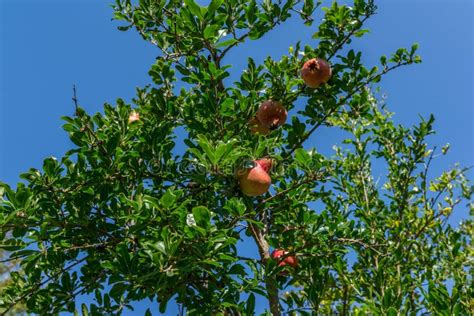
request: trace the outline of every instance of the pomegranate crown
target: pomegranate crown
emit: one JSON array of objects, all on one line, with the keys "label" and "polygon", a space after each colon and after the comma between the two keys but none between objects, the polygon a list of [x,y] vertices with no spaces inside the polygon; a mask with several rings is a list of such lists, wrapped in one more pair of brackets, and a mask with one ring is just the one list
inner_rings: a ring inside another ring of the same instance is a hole
[{"label": "pomegranate crown", "polygon": [[271,158],[263,158],[256,161],[256,163],[263,169],[268,173],[270,172],[272,165],[273,162]]}]

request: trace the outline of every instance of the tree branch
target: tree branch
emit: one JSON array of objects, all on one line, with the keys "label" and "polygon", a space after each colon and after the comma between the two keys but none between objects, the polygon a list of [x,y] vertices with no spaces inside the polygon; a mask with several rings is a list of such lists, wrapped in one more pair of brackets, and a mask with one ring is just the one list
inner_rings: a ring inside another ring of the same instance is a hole
[{"label": "tree branch", "polygon": [[265,204],[280,197],[284,196],[289,192],[299,188],[300,187],[311,182],[325,179],[326,172],[322,171],[314,175],[309,176],[308,179],[301,181],[296,183],[292,186],[275,194],[260,202],[258,208],[260,210],[264,208]]},{"label": "tree branch", "polygon": [[360,30],[366,20],[375,13],[375,11],[371,11],[366,15],[364,17],[359,23],[358,27],[356,27],[349,32],[344,38],[335,48],[333,51],[327,58],[329,60],[333,57],[334,57],[336,53],[340,50],[349,39],[353,36],[356,31]]},{"label": "tree branch", "polygon": [[78,116],[79,116],[79,110],[78,101],[76,93],[76,86],[74,83],[73,88],[73,95],[72,99],[74,103],[75,107],[75,115]]},{"label": "tree branch", "polygon": [[336,111],[337,111],[339,107],[349,100],[354,94],[358,92],[364,87],[371,82],[377,79],[390,71],[405,65],[411,63],[411,61],[407,61],[398,63],[391,67],[385,69],[379,73],[370,77],[365,81],[357,86],[354,90],[344,97],[317,122],[292,148],[289,152],[282,153],[282,157],[285,159],[292,155],[296,149],[303,145],[303,144],[312,134],[318,128]]},{"label": "tree branch", "polygon": [[[265,283],[269,301],[270,311],[273,316],[280,316],[281,314],[279,300],[277,282],[275,276],[269,275],[267,270],[265,270]],[[269,246],[264,236],[259,228],[253,224],[249,222],[248,224],[250,228],[251,233],[257,245],[259,253],[261,258],[262,264],[266,269],[267,264],[270,259]]]}]

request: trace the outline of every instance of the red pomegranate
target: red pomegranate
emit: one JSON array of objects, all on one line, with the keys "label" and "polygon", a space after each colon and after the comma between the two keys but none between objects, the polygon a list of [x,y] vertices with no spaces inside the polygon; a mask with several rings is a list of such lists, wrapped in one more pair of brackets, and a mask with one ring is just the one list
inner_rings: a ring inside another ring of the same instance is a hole
[{"label": "red pomegranate", "polygon": [[322,84],[327,82],[331,78],[332,74],[332,70],[328,62],[322,59],[318,58],[314,58],[305,62],[301,70],[301,76],[307,86],[311,88],[317,88]]},{"label": "red pomegranate", "polygon": [[265,127],[271,130],[276,128],[282,125],[286,122],[287,116],[287,110],[280,102],[272,100],[267,100],[261,104],[258,110],[257,109],[256,117],[261,124]]}]

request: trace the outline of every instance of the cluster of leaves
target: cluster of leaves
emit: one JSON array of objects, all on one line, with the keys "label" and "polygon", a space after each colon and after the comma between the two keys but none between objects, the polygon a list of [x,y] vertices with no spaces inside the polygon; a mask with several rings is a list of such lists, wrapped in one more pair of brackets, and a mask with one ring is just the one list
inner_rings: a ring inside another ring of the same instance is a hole
[{"label": "cluster of leaves", "polygon": [[[10,277],[9,277],[12,272],[18,269],[18,262],[15,260],[10,260],[8,257],[8,253],[2,250],[0,253],[0,289],[4,288],[9,285],[10,285],[12,281]],[[25,307],[23,304],[19,303],[12,308],[6,315],[10,316],[13,315],[18,315],[16,316],[24,315]]]},{"label": "cluster of leaves", "polygon": [[[249,39],[256,40],[295,14],[311,27],[320,2],[293,0],[283,1],[212,0],[207,7],[192,1],[117,0],[114,6],[114,19],[126,22],[120,29],[135,28],[141,36],[163,52],[149,72],[154,84],[138,90],[133,107],[119,99],[116,106],[104,105],[104,112],[90,116],[79,106],[75,117],[65,117],[64,127],[75,146],[60,159],[46,158],[42,170],[31,169],[20,176],[26,181],[13,189],[5,183],[0,186],[0,229],[2,249],[9,252],[9,259],[18,261],[24,273],[11,273],[14,282],[0,293],[0,307],[6,312],[22,301],[30,312],[45,314],[76,311],[75,297],[91,294],[95,302],[81,307],[84,314],[119,314],[126,308],[133,309],[133,302],[148,299],[158,301],[162,313],[173,299],[189,314],[253,315],[258,297],[268,297],[270,313],[373,314],[402,314],[426,311],[463,314],[472,309],[472,279],[469,275],[469,245],[473,231],[472,221],[466,221],[454,229],[447,222],[456,205],[470,204],[471,188],[461,168],[455,168],[430,181],[428,172],[431,161],[439,155],[435,149],[429,149],[425,139],[432,131],[432,117],[411,128],[393,125],[390,114],[377,100],[372,86],[393,69],[422,60],[416,55],[417,46],[396,51],[390,58],[382,56],[379,67],[365,68],[361,52],[345,49],[352,39],[364,35],[363,22],[375,13],[374,1],[355,0],[352,6],[336,3],[322,9],[325,15],[314,34],[318,47],[296,45],[278,61],[267,57],[261,66],[251,59],[237,82],[230,83],[231,66],[224,57],[231,49]],[[272,171],[272,191],[254,199],[241,195],[233,171],[242,161],[270,155],[278,164]],[[290,110],[291,122],[266,137],[251,135],[247,125],[262,100],[278,99]],[[333,66],[333,77],[328,84],[316,90],[306,88],[298,75],[303,61],[313,57],[327,58]],[[316,149],[306,150],[302,145],[322,126],[346,131],[347,140],[330,156],[321,155]],[[285,273],[269,256],[270,248],[282,248],[299,258],[298,268]],[[260,258],[242,257],[240,243],[256,243]],[[177,128],[185,129],[184,150],[176,147]],[[387,169],[382,185],[374,179],[375,167]],[[140,120],[130,124],[127,119],[132,111],[140,112]],[[293,105],[304,100],[304,106],[297,112]]]}]

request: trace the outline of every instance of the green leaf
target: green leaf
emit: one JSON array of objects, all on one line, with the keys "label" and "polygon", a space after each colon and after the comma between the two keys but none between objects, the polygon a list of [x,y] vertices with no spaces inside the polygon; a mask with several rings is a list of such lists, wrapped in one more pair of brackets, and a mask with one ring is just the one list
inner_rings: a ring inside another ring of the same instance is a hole
[{"label": "green leaf", "polygon": [[191,73],[191,71],[185,67],[182,66],[178,64],[175,65],[175,66],[178,71],[183,75],[185,76],[189,76]]},{"label": "green leaf", "polygon": [[207,14],[210,18],[213,14],[214,16],[215,11],[221,6],[224,1],[225,0],[212,0],[209,5],[208,8]]},{"label": "green leaf", "polygon": [[233,149],[235,145],[235,143],[233,142],[229,142],[225,143],[220,143],[215,150],[215,158],[217,163],[219,163],[223,161],[229,154]]},{"label": "green leaf", "polygon": [[57,159],[54,157],[48,157],[50,158],[46,158],[43,163],[43,170],[44,170],[46,175],[50,176],[54,176],[57,174],[57,170],[58,164]]},{"label": "green leaf", "polygon": [[126,26],[117,26],[117,29],[121,31],[126,31],[133,27],[133,25],[128,25]]},{"label": "green leaf", "polygon": [[204,152],[211,163],[213,165],[215,165],[217,162],[214,150],[211,146],[211,145],[208,139],[203,135],[199,135],[198,138],[198,143],[201,148]]},{"label": "green leaf", "polygon": [[234,100],[231,98],[226,98],[221,104],[221,108],[220,112],[222,116],[227,116],[231,117],[231,116],[235,115],[234,106]]},{"label": "green leaf", "polygon": [[389,316],[396,316],[398,313],[397,309],[393,307],[391,307],[387,310],[386,315]]},{"label": "green leaf", "polygon": [[257,14],[258,12],[257,3],[255,0],[251,0],[247,5],[245,16],[249,25],[252,26],[255,22],[257,18],[256,12]]},{"label": "green leaf", "polygon": [[176,195],[170,190],[169,190],[165,192],[165,193],[160,199],[160,203],[164,208],[168,209],[175,203],[176,199]]},{"label": "green leaf", "polygon": [[201,7],[193,0],[184,0],[185,5],[187,6],[192,14],[196,16],[201,20],[203,19],[203,15],[201,9]]},{"label": "green leaf", "polygon": [[306,168],[307,167],[310,165],[312,159],[311,158],[311,157],[306,150],[302,148],[297,148],[299,149],[295,150],[295,159],[301,166]]},{"label": "green leaf", "polygon": [[164,312],[165,314],[167,306],[168,300],[167,298],[165,301],[163,301],[159,302],[159,312],[163,314]]},{"label": "green leaf", "polygon": [[230,46],[238,42],[239,41],[233,38],[231,39],[219,42],[216,46],[216,48],[218,48]]},{"label": "green leaf", "polygon": [[223,253],[219,254],[219,260],[233,262],[237,260],[237,259],[229,255],[225,254],[221,254]]},{"label": "green leaf", "polygon": [[246,207],[244,203],[241,199],[234,197],[230,199],[229,199],[226,204],[224,208],[229,211],[230,214],[234,216],[239,217],[244,215],[246,210]]},{"label": "green leaf", "polygon": [[87,305],[83,303],[82,303],[81,307],[82,311],[82,315],[84,316],[88,316],[89,315]]},{"label": "green leaf", "polygon": [[247,298],[246,311],[246,315],[254,315],[255,313],[255,296],[252,292],[249,296],[248,300]]},{"label": "green leaf", "polygon": [[367,29],[362,29],[357,31],[353,34],[357,37],[361,37],[365,34],[371,32]]},{"label": "green leaf", "polygon": [[217,32],[220,28],[218,25],[210,25],[206,27],[204,31],[204,38],[209,39],[210,39],[216,36]]},{"label": "green leaf", "polygon": [[123,295],[128,287],[128,285],[124,283],[115,283],[109,293],[110,296],[118,303],[120,302]]},{"label": "green leaf", "polygon": [[208,209],[206,207],[202,206],[197,206],[199,207],[194,207],[192,210],[193,215],[197,225],[201,227],[206,228],[210,226],[210,213]]},{"label": "green leaf", "polygon": [[102,296],[100,290],[95,290],[94,295],[96,300],[99,305],[103,304],[102,303]]},{"label": "green leaf", "polygon": [[0,182],[0,197],[1,199],[4,195],[6,189],[4,188],[7,187],[8,187],[8,185],[2,182]]},{"label": "green leaf", "polygon": [[264,35],[264,31],[260,29],[262,28],[261,27],[255,27],[257,28],[253,28],[249,33],[249,39],[253,40],[257,40],[258,39]]},{"label": "green leaf", "polygon": [[160,242],[157,242],[153,245],[155,249],[156,249],[165,255],[168,255],[168,252],[167,254],[165,243],[162,241],[158,241]]}]

